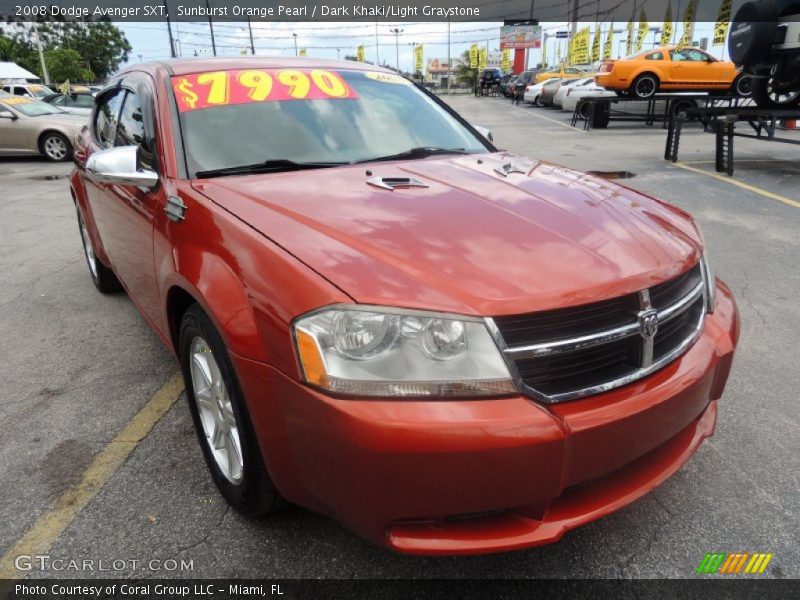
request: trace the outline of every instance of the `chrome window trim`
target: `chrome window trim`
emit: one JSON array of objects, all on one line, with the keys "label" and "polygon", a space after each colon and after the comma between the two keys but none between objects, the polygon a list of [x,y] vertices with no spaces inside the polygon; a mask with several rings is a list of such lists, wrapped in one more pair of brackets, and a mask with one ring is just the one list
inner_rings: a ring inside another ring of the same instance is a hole
[{"label": "chrome window trim", "polygon": [[[606,392],[634,382],[655,372],[677,358],[699,339],[703,330],[707,313],[706,302],[692,333],[670,352],[656,361],[645,361],[645,365],[619,378],[600,384],[559,394],[547,395],[540,392],[524,383],[516,364],[516,360],[560,354],[622,339],[639,333],[639,323],[635,322],[631,324],[579,337],[540,344],[516,347],[509,347],[492,317],[484,318],[485,325],[500,350],[513,379],[520,392],[542,403],[553,404],[586,397]],[[706,296],[706,273],[702,271],[701,281],[686,295],[673,304],[658,311],[659,324],[663,324],[683,313],[694,305],[698,299]],[[641,303],[647,304],[649,300],[649,290],[641,290],[639,294]]]}]

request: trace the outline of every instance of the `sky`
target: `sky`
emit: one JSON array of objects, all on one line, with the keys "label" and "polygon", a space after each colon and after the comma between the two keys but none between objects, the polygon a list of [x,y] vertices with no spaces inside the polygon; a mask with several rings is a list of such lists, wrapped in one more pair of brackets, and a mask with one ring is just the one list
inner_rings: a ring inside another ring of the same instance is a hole
[{"label": "sky", "polygon": [[[293,56],[295,52],[295,33],[298,49],[305,48],[309,57],[334,58],[355,54],[357,45],[364,44],[367,61],[376,62],[376,24],[360,22],[353,23],[271,22],[253,22],[252,26],[256,55],[273,56]],[[447,59],[448,23],[377,23],[379,62],[395,66],[399,59],[399,68],[405,71],[413,70],[413,44],[424,44],[424,63],[430,58]],[[136,22],[117,24],[125,33],[133,47],[129,63],[170,57],[169,42],[166,23]],[[461,22],[451,24],[451,56],[460,56],[474,42],[491,50],[499,50],[499,30],[502,23],[484,22]],[[178,23],[172,22],[177,51],[184,57],[193,57],[195,53],[211,55],[211,38],[208,22]],[[218,55],[240,55],[244,49],[249,51],[249,35],[246,23],[214,22],[214,30]],[[625,23],[616,23],[615,28],[624,32],[615,34],[614,57],[625,53],[624,43],[620,45],[619,41],[625,38]],[[712,38],[713,23],[696,23],[695,40],[705,37]],[[568,23],[542,23],[543,30],[551,34],[568,28]],[[533,50],[529,57],[529,66],[539,63],[540,50]],[[556,39],[549,39],[548,44],[548,58],[553,62]],[[708,48],[718,58],[722,57],[723,46]],[[645,47],[653,46],[654,33],[646,36]],[[682,33],[682,25],[677,23],[677,37]],[[396,36],[391,30],[397,28],[403,31]],[[659,27],[661,22],[649,24]]]}]

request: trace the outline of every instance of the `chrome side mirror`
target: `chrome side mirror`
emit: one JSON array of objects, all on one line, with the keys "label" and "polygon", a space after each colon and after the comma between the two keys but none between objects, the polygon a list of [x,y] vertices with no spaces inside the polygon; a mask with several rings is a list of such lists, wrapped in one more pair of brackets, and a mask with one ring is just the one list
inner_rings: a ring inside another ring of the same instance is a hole
[{"label": "chrome side mirror", "polygon": [[480,134],[488,140],[488,141],[493,142],[493,136],[491,130],[485,127],[474,125],[473,124],[473,128],[477,130]]},{"label": "chrome side mirror", "polygon": [[158,183],[158,174],[150,169],[137,169],[138,155],[139,149],[135,146],[122,146],[96,152],[89,157],[86,163],[87,176],[95,182],[122,185],[131,185],[154,189]]}]

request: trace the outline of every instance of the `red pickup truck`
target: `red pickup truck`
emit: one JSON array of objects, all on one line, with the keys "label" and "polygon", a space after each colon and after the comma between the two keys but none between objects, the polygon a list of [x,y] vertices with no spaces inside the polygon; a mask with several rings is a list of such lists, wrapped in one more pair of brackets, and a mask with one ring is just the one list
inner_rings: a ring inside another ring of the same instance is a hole
[{"label": "red pickup truck", "polygon": [[685,211],[606,180],[495,149],[489,138],[424,89],[391,72],[362,63],[285,58],[233,58],[134,65],[116,76],[97,97],[96,109],[76,148],[71,188],[89,272],[100,292],[126,291],[153,329],[180,361],[191,411],[208,468],[222,495],[242,514],[261,515],[289,501],[333,516],[373,542],[409,554],[461,554],[508,550],[555,541],[571,528],[601,517],[637,499],[680,468],[714,430],[718,403],[727,380],[739,331],[737,311],[729,289],[711,275],[698,229]]}]

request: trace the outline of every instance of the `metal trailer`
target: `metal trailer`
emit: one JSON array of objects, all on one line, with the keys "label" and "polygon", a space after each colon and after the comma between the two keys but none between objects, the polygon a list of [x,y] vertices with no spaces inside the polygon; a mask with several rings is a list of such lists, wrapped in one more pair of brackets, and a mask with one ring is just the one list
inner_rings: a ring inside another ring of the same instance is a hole
[{"label": "metal trailer", "polygon": [[[697,107],[735,107],[752,105],[752,100],[747,97],[725,95],[725,96],[702,94],[656,94],[647,99],[628,97],[588,97],[580,99],[572,115],[571,126],[576,127],[586,114],[583,125],[584,130],[606,128],[611,120],[620,121],[642,122],[647,126],[651,126],[657,121],[661,122],[665,128],[675,113]],[[625,107],[641,109],[643,104],[645,109],[635,112],[625,111]]]},{"label": "metal trailer", "polygon": [[[752,106],[742,107],[731,107],[707,106],[681,111],[672,116],[669,122],[664,158],[675,163],[678,159],[680,139],[684,123],[689,120],[697,119],[704,123],[704,132],[715,134],[715,170],[732,176],[734,171],[734,138],[739,137],[790,144],[800,145],[800,136],[793,138],[776,136],[780,122],[791,120],[800,120],[800,107],[789,109],[769,109]],[[751,133],[736,132],[736,123],[744,122],[752,129]]]}]

